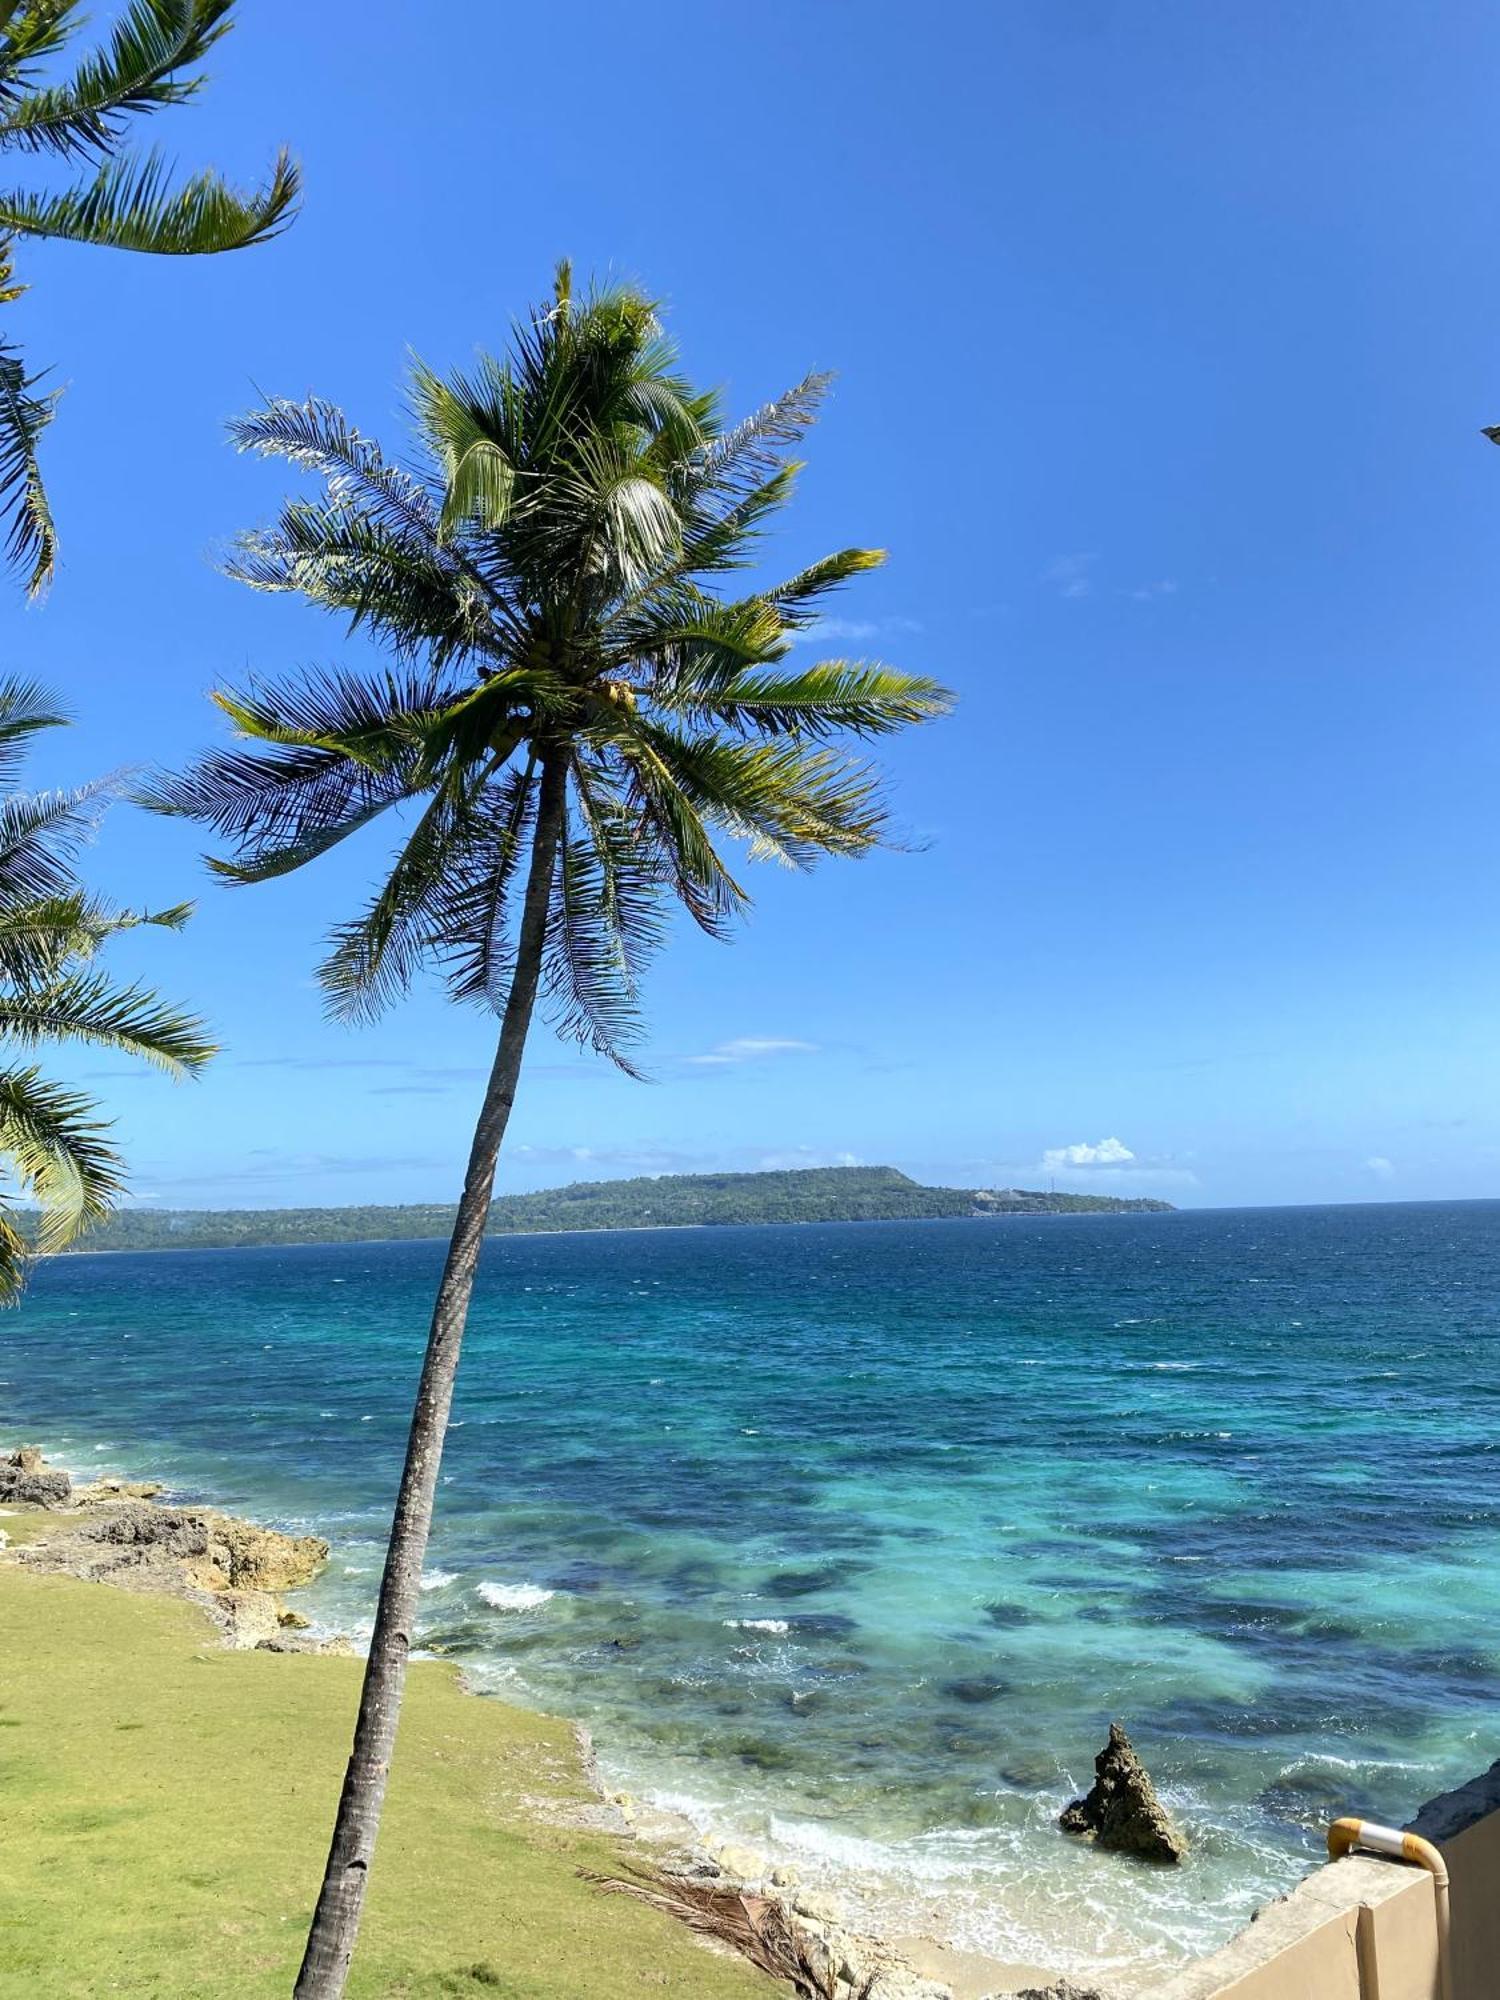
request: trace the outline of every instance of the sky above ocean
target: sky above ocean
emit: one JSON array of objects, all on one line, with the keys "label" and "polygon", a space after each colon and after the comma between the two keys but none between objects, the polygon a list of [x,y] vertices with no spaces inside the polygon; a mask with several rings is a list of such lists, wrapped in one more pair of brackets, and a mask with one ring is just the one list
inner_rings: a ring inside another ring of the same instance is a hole
[{"label": "sky above ocean", "polygon": [[[606,1174],[869,1161],[956,1183],[1057,1185],[1206,1204],[1491,1195],[1500,1187],[1495,643],[1500,627],[1500,456],[1479,429],[1500,418],[1493,132],[1500,17],[1486,6],[1007,0],[981,6],[590,4],[559,16],[458,0],[437,11],[399,0],[246,0],[200,105],[155,125],[169,154],[253,178],[286,141],[305,163],[306,212],[272,247],[197,265],[28,246],[16,330],[67,389],[46,460],[65,556],[50,602],[12,617],[6,668],[44,676],[69,697],[80,726],[41,747],[38,782],[186,756],[216,732],[204,693],[220,679],[370,657],[332,623],[219,578],[213,550],[272,510],[286,472],[235,458],[222,426],[261,393],[329,395],[387,443],[400,443],[406,356],[461,366],[547,290],[554,261],[639,277],[661,297],[689,369],[746,409],[816,366],[840,371],[798,501],[768,556],[784,570],[850,541],[888,545],[892,562],[835,607],[821,650],[884,657],[952,684],[958,713],[889,750],[907,851],[797,879],[761,868],[754,921],[731,949],[679,935],[650,982],[652,1086],[636,1084],[538,1039],[500,1179],[510,1189]],[[120,810],[89,861],[99,885],[141,902],[202,898],[184,937],[127,940],[121,961],[207,1012],[227,1051],[205,1082],[180,1089],[91,1059],[73,1065],[116,1109],[143,1197],[178,1206],[440,1199],[455,1191],[491,1030],[427,993],[369,1032],[325,1024],[312,977],[323,929],[362,900],[385,836],[369,835],[294,882],[228,893],[202,879],[194,833]]]}]

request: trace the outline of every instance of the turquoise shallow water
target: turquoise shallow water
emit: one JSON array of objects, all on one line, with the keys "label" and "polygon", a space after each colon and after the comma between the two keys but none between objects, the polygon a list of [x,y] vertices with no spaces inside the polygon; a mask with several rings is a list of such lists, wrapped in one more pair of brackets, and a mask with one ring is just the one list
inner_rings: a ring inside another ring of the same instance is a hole
[{"label": "turquoise shallow water", "polygon": [[[1315,1859],[1325,1819],[1347,1809],[1396,1819],[1500,1753],[1500,1203],[537,1237],[492,1243],[476,1300],[427,1581],[426,1635],[487,1686],[585,1718],[616,1782],[794,1854],[805,1874],[840,1879],[885,1922],[927,1922],[974,1946],[1094,1969],[1213,1945]],[[180,1491],[331,1536],[335,1561],[303,1605],[332,1627],[367,1622],[439,1245],[398,1245],[67,1259],[43,1270],[23,1311],[0,1322],[0,1435],[41,1440],[65,1463],[166,1478]],[[1143,1871],[1079,1848],[1052,1829],[1114,1716],[1123,1717],[1195,1843],[1185,1871]]]}]

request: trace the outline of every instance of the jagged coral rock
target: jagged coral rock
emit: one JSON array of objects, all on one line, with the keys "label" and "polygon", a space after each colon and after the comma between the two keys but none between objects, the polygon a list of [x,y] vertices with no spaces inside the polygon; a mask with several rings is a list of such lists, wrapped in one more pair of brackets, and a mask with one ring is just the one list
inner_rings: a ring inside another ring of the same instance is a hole
[{"label": "jagged coral rock", "polygon": [[1178,1864],[1187,1853],[1187,1844],[1160,1803],[1151,1780],[1119,1722],[1111,1722],[1107,1744],[1095,1760],[1096,1780],[1086,1797],[1073,1801],[1060,1816],[1059,1824],[1066,1832],[1094,1840],[1098,1846],[1156,1863]]}]

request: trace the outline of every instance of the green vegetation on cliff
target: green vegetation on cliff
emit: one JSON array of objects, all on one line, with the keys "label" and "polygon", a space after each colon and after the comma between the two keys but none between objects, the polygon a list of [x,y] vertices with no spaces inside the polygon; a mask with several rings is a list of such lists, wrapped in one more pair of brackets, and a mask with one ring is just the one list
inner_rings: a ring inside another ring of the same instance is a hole
[{"label": "green vegetation on cliff", "polygon": [[[290,1993],[328,1835],[328,1797],[336,1788],[353,1723],[362,1663],[358,1658],[225,1651],[195,1606],[0,1564],[0,2000],[103,2000],[104,1995],[281,2000]],[[348,1999],[640,2000],[646,1994],[693,2000],[750,2000],[779,1992],[742,1962],[713,1956],[668,1918],[587,1885],[578,1871],[619,1872],[616,1843],[578,1826],[591,1800],[570,1726],[461,1692],[451,1667],[423,1661],[413,1666],[381,1846]],[[32,1523],[13,1515],[4,1525],[20,1540]]]},{"label": "green vegetation on cliff", "polygon": [[[580,1183],[557,1189],[498,1197],[490,1210],[490,1235],[709,1225],[940,1219],[1035,1213],[1162,1212],[1172,1205],[1157,1200],[1013,1190],[973,1190],[923,1186],[891,1167],[846,1167],[772,1172],[680,1175]],[[127,1209],[98,1226],[80,1247],[91,1250],[140,1250],[308,1244],[441,1238],[451,1230],[455,1210],[447,1204],[235,1211]]]}]

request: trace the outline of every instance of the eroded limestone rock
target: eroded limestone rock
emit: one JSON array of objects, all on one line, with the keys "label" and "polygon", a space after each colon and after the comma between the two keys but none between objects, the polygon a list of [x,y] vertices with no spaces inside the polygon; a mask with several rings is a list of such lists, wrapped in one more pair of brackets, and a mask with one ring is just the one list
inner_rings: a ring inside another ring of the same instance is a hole
[{"label": "eroded limestone rock", "polygon": [[215,1513],[206,1517],[211,1539],[210,1554],[232,1587],[276,1591],[294,1588],[315,1578],[328,1559],[329,1544],[316,1536],[289,1536],[231,1516]]},{"label": "eroded limestone rock", "polygon": [[843,1920],[843,1907],[837,1896],[811,1889],[798,1889],[793,1899],[793,1908],[797,1914],[825,1924],[836,1925]]},{"label": "eroded limestone rock", "polygon": [[[1064,1978],[1043,1988],[1027,1987],[1014,1995],[1012,2000],[1107,2000],[1107,1996],[1097,1988],[1081,1986],[1068,1979]],[[1001,1996],[991,1996],[991,2000],[1001,2000]]]},{"label": "eroded limestone rock", "polygon": [[1094,1840],[1099,1847],[1155,1863],[1176,1864],[1184,1858],[1188,1846],[1160,1803],[1151,1780],[1119,1722],[1111,1722],[1107,1744],[1095,1759],[1096,1781],[1086,1796],[1069,1804],[1057,1823],[1068,1833]]},{"label": "eroded limestone rock", "polygon": [[768,1864],[765,1855],[748,1845],[732,1841],[709,1843],[707,1852],[725,1874],[747,1884],[761,1881],[765,1876]]},{"label": "eroded limestone rock", "polygon": [[87,1506],[128,1499],[146,1500],[153,1498],[163,1490],[162,1482],[133,1482],[110,1478],[93,1481],[73,1489],[72,1501],[75,1506]]},{"label": "eroded limestone rock", "polygon": [[295,1639],[308,1621],[284,1610],[275,1593],[309,1581],[326,1562],[329,1547],[321,1538],[289,1536],[218,1512],[153,1504],[155,1487],[108,1481],[74,1491],[68,1507],[68,1475],[49,1471],[36,1450],[28,1448],[0,1461],[9,1498],[45,1503],[66,1514],[58,1529],[16,1552],[17,1559],[33,1567],[138,1590],[160,1591],[200,1603],[216,1619],[230,1646],[252,1648],[274,1641],[288,1650],[321,1650],[324,1642]]},{"label": "eroded limestone rock", "polygon": [[0,1457],[0,1501],[51,1508],[66,1506],[69,1502],[72,1489],[70,1476],[64,1471],[46,1467],[41,1450],[35,1447],[22,1447],[13,1453]]}]

